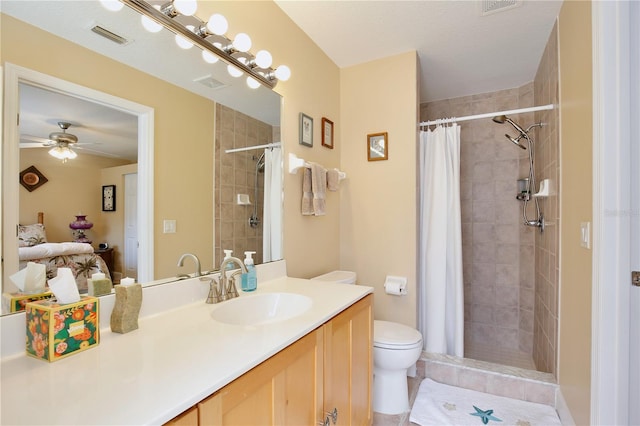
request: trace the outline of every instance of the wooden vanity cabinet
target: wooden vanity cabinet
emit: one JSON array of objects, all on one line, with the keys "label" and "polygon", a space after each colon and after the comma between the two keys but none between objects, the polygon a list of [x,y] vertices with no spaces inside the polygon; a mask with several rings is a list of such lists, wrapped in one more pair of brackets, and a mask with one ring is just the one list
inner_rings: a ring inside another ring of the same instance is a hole
[{"label": "wooden vanity cabinet", "polygon": [[[198,425],[321,425],[330,413],[337,409],[337,422],[329,421],[331,425],[370,425],[372,421],[371,392],[373,376],[373,328],[372,295],[369,295],[321,326],[238,378],[198,404]],[[173,420],[177,421],[189,411]],[[175,423],[176,425],[197,423]]]}]

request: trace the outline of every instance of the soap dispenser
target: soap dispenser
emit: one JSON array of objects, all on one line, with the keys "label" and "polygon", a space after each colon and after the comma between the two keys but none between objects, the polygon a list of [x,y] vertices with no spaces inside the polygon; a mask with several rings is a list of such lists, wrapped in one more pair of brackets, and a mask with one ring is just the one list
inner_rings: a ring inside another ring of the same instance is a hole
[{"label": "soap dispenser", "polygon": [[242,274],[241,287],[242,291],[248,292],[256,290],[257,286],[257,276],[252,255],[256,253],[255,251],[245,251],[245,256],[244,263],[247,269],[247,273]]}]

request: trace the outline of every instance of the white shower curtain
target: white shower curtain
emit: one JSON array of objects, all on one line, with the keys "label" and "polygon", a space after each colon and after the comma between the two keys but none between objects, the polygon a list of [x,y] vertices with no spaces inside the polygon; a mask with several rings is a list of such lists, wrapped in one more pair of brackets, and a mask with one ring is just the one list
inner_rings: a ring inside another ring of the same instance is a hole
[{"label": "white shower curtain", "polygon": [[422,131],[420,135],[419,159],[420,163],[419,279],[418,288],[418,327],[423,336],[425,351],[452,355],[460,357],[464,357],[464,309],[462,263],[461,218],[460,195],[460,125],[454,124],[449,127],[438,126],[433,130]]},{"label": "white shower curtain", "polygon": [[263,262],[282,259],[282,222],[283,208],[282,189],[283,177],[282,152],[280,148],[265,149],[264,191],[263,246]]}]

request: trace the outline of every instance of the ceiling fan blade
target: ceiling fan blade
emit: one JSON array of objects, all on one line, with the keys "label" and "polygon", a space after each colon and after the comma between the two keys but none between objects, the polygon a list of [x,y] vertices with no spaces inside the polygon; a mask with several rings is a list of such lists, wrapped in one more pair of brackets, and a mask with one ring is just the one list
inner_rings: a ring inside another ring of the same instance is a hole
[{"label": "ceiling fan blade", "polygon": [[42,144],[43,143],[31,142],[23,142],[25,143],[20,143],[19,146],[20,149],[33,148],[44,148],[48,147]]},{"label": "ceiling fan blade", "polygon": [[97,155],[106,157],[119,158],[119,156],[112,153],[101,151],[94,149],[77,146],[73,145],[72,149],[76,150],[81,151],[84,153]]},{"label": "ceiling fan blade", "polygon": [[25,134],[21,134],[20,137],[20,142],[21,146],[26,143],[40,143],[41,147],[43,145],[51,146],[55,144],[50,140],[51,139]]}]

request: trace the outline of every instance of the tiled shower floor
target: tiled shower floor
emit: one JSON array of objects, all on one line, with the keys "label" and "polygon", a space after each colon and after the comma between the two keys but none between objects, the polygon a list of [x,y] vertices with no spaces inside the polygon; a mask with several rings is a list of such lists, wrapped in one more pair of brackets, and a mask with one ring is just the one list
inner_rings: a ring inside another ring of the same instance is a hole
[{"label": "tiled shower floor", "polygon": [[530,370],[534,370],[536,369],[530,354],[528,354],[514,350],[498,348],[490,345],[485,345],[478,343],[465,342],[465,358],[488,362]]}]

